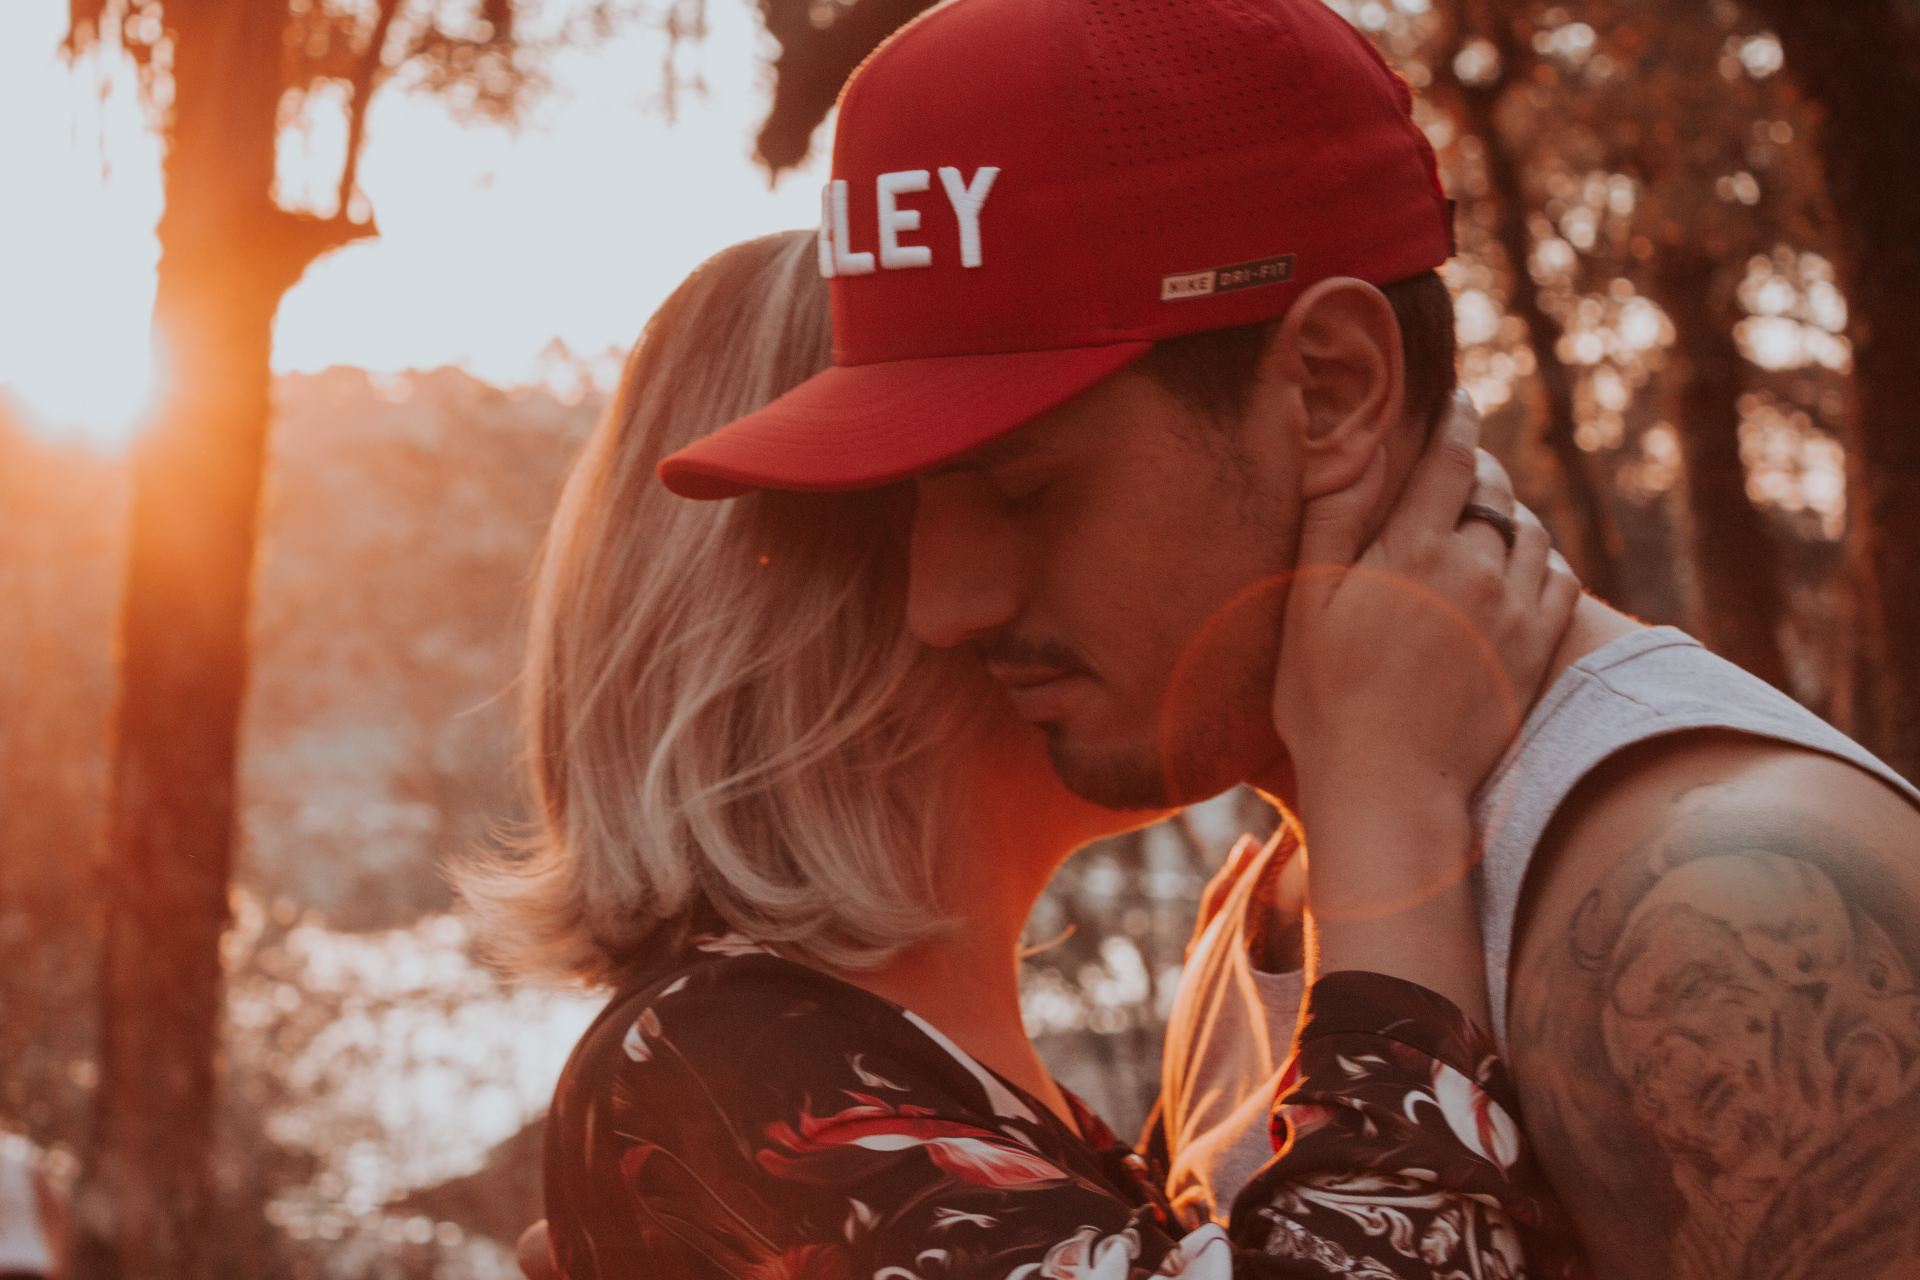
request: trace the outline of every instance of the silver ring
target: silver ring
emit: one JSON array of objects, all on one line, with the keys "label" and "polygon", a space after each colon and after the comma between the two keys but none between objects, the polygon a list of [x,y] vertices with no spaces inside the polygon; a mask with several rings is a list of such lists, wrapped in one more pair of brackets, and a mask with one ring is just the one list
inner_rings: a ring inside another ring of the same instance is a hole
[{"label": "silver ring", "polygon": [[1514,551],[1517,539],[1517,525],[1513,518],[1502,511],[1481,503],[1470,503],[1463,509],[1458,523],[1476,520],[1491,526],[1499,535],[1508,551]]}]

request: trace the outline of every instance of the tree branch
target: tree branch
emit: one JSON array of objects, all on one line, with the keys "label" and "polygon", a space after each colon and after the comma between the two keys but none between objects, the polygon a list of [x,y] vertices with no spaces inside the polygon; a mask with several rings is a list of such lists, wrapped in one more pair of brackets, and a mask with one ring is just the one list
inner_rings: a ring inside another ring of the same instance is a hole
[{"label": "tree branch", "polygon": [[349,105],[348,137],[336,208],[338,218],[345,218],[356,182],[368,111],[383,68],[383,56],[389,33],[400,7],[401,0],[380,0],[380,7],[368,44],[351,80],[352,93]]},{"label": "tree branch", "polygon": [[375,220],[353,221],[342,212],[330,218],[280,211],[278,226],[263,250],[263,260],[260,265],[264,280],[285,290],[297,283],[308,267],[326,254],[359,240],[377,237],[379,233]]},{"label": "tree branch", "polygon": [[[1456,8],[1455,35],[1440,59],[1459,100],[1467,132],[1482,140],[1486,174],[1495,205],[1497,240],[1509,262],[1508,310],[1524,322],[1546,411],[1543,437],[1560,470],[1574,537],[1569,554],[1586,586],[1604,598],[1618,600],[1620,537],[1610,514],[1607,495],[1595,482],[1575,437],[1574,376],[1557,353],[1562,327],[1547,311],[1531,273],[1532,235],[1527,222],[1529,206],[1521,163],[1499,125],[1499,108],[1510,87],[1531,77],[1534,51],[1515,36],[1510,11],[1488,0],[1463,0]],[[1485,39],[1494,48],[1500,71],[1483,82],[1468,84],[1453,71],[1458,55],[1473,38]]]}]

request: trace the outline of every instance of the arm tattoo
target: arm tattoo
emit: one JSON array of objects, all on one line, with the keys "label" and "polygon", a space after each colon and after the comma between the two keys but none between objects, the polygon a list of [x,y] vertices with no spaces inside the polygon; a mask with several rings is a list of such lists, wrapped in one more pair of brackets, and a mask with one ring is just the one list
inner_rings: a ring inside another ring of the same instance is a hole
[{"label": "arm tattoo", "polygon": [[1920,1256],[1920,996],[1915,980],[1920,921],[1912,900],[1842,833],[1802,817],[1783,820],[1727,785],[1688,794],[1671,826],[1646,854],[1626,859],[1587,895],[1564,931],[1549,972],[1516,1007],[1516,1029],[1544,1087],[1527,1088],[1528,1120],[1570,1202],[1607,1205],[1616,1240],[1590,1240],[1604,1275],[1609,1253],[1620,1272],[1690,1280],[1893,1275]]}]

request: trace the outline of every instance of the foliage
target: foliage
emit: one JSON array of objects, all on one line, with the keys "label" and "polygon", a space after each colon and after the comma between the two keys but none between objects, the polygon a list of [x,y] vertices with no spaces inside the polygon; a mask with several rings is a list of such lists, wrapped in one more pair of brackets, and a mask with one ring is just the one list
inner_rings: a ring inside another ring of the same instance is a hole
[{"label": "foliage", "polygon": [[[282,81],[294,97],[287,110],[298,114],[304,96],[328,87],[349,89],[360,107],[382,80],[396,76],[403,88],[436,96],[461,118],[511,123],[550,85],[544,67],[557,50],[604,38],[614,26],[643,12],[643,0],[585,0],[553,16],[550,5],[512,0],[270,0],[284,10]],[[169,79],[178,24],[213,6],[200,0],[72,0],[67,50],[76,57],[103,46],[124,52],[138,68],[147,104],[158,110],[172,100]]]}]

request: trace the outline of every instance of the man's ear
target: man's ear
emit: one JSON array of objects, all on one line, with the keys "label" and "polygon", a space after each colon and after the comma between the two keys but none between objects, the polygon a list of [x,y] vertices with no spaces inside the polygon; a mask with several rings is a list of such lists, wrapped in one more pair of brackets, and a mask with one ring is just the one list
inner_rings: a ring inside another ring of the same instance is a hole
[{"label": "man's ear", "polygon": [[1404,410],[1404,375],[1401,336],[1392,308],[1378,288],[1353,277],[1335,277],[1314,284],[1295,301],[1284,317],[1265,357],[1280,364],[1274,371],[1296,389],[1304,420],[1299,460],[1302,498],[1314,499],[1356,484],[1375,455],[1385,447]]}]

